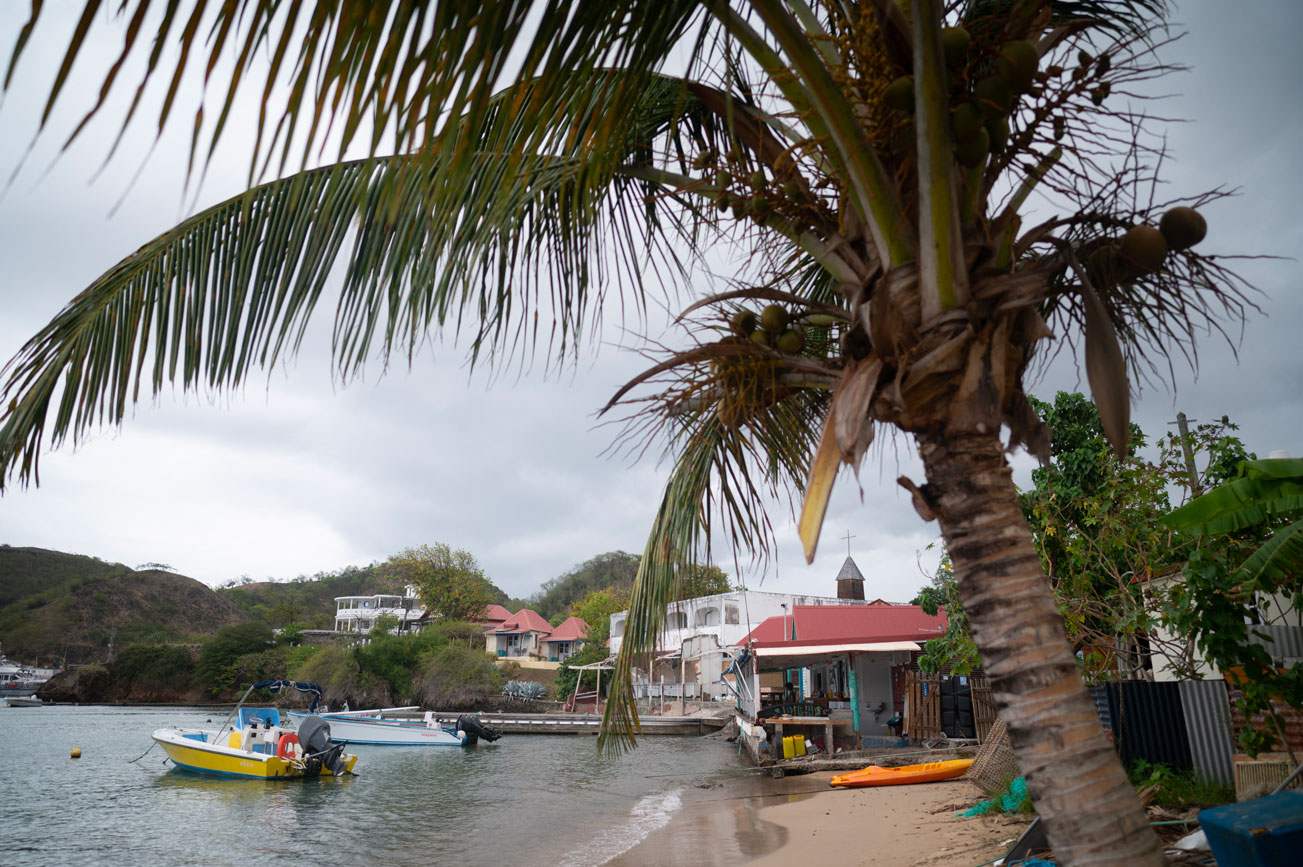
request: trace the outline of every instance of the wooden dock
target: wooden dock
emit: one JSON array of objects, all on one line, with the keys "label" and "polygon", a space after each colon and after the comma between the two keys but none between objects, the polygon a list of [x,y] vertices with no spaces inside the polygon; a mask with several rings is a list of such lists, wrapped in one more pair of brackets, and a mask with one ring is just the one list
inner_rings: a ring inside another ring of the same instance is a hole
[{"label": "wooden dock", "polygon": [[[482,723],[505,734],[598,735],[601,723],[601,715],[576,713],[483,713],[476,715]],[[652,715],[640,715],[642,735],[704,735],[718,731],[729,722],[729,717]],[[434,717],[441,722],[455,723],[459,713],[436,712]],[[411,719],[421,719],[421,715],[411,715]]]}]

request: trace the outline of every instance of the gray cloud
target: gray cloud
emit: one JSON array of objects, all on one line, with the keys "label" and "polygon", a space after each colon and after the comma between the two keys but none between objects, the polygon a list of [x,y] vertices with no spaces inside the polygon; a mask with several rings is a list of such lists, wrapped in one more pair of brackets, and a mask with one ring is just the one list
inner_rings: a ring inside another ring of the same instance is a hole
[{"label": "gray cloud", "polygon": [[[405,546],[440,540],[473,551],[498,585],[518,596],[598,553],[613,550],[640,552],[666,477],[654,454],[638,463],[603,455],[614,430],[596,426],[592,413],[645,362],[634,354],[606,349],[557,377],[505,375],[489,387],[484,375],[468,376],[456,347],[423,348],[410,372],[401,362],[382,378],[374,365],[362,381],[340,389],[331,376],[321,327],[297,362],[218,400],[169,394],[138,409],[121,432],[101,432],[76,452],[67,447],[46,456],[40,489],[12,490],[0,499],[0,541],[90,554],[131,564],[159,560],[213,584],[244,575],[284,578],[379,560]],[[1209,251],[1296,256],[1303,240],[1300,140],[1303,118],[1294,89],[1302,71],[1293,43],[1303,19],[1296,3],[1186,3],[1178,10],[1191,32],[1163,55],[1194,70],[1164,82],[1159,113],[1190,120],[1168,128],[1170,197],[1225,184],[1242,194],[1208,208]],[[109,266],[181,217],[186,138],[180,122],[157,147],[115,216],[108,217],[152,143],[148,122],[131,133],[121,156],[91,185],[113,125],[103,122],[45,173],[80,106],[90,105],[99,80],[82,74],[17,181],[0,199],[0,355],[8,358],[74,294]],[[1230,414],[1250,448],[1262,454],[1279,447],[1303,456],[1303,374],[1296,330],[1303,319],[1298,262],[1284,259],[1245,261],[1241,270],[1262,292],[1263,315],[1249,322],[1239,359],[1216,337],[1203,345],[1197,377],[1178,364],[1176,392],[1146,387],[1134,407],[1135,419],[1153,436],[1164,430],[1178,409],[1199,420]],[[849,472],[839,480],[816,562],[806,567],[787,504],[773,504],[777,549],[763,574],[738,563],[717,542],[715,560],[753,587],[827,593],[846,553],[845,533],[873,596],[907,600],[936,564],[935,525],[923,525],[894,481],[899,474],[922,478],[917,460],[903,436],[876,449],[861,471],[864,499]],[[62,22],[52,13],[34,43],[0,112],[0,166],[6,176],[21,159],[39,117],[41,90],[52,79]],[[214,163],[199,199],[204,206],[239,190],[248,165],[240,145],[250,131],[234,128],[231,152]],[[1039,395],[1087,388],[1075,368],[1061,359],[1032,390]],[[105,69],[120,42],[101,37],[79,69]],[[0,23],[0,45],[10,45],[21,21]],[[606,340],[621,343],[618,314],[610,316]],[[1030,461],[1016,456],[1016,478],[1026,482]]]}]

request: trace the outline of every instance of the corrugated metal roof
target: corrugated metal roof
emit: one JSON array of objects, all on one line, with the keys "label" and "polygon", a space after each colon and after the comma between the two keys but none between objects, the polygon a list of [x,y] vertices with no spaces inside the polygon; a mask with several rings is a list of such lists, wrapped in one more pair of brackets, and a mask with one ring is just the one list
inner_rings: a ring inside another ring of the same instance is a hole
[{"label": "corrugated metal roof", "polygon": [[512,617],[512,613],[502,605],[496,603],[489,606],[485,611],[482,621],[487,624],[495,624],[504,622]]},{"label": "corrugated metal roof", "polygon": [[919,643],[910,641],[885,641],[883,642],[857,642],[833,644],[795,645],[789,643],[768,647],[757,647],[754,651],[757,657],[765,658],[774,657],[794,657],[866,652],[914,651],[921,649]]},{"label": "corrugated metal roof", "polygon": [[551,642],[574,641],[581,640],[587,637],[589,627],[585,621],[576,616],[572,616],[558,626],[545,640]]},{"label": "corrugated metal roof", "polygon": [[494,630],[497,633],[516,633],[533,631],[540,632],[545,635],[549,634],[553,631],[549,622],[539,614],[531,609],[523,608]]},{"label": "corrugated metal roof", "polygon": [[743,646],[756,642],[775,642],[785,640],[785,625],[789,635],[794,633],[796,643],[836,643],[893,640],[924,641],[940,635],[946,624],[945,614],[927,615],[918,605],[874,605],[842,606],[830,605],[794,606],[792,614],[767,618],[737,644]]}]

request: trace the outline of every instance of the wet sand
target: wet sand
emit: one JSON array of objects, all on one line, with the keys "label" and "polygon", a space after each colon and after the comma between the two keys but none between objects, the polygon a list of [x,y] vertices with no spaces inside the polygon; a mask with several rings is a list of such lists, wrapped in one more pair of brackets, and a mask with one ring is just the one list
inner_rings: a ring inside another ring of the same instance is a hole
[{"label": "wet sand", "polygon": [[609,863],[621,867],[686,867],[690,865],[779,867],[815,860],[811,867],[939,865],[975,865],[1002,856],[1030,820],[1005,816],[960,818],[953,815],[980,799],[979,789],[964,781],[863,789],[832,789],[827,781],[833,774],[827,772],[775,780],[761,776],[728,781],[713,789],[685,796],[683,807],[666,826],[650,833],[640,844]]}]

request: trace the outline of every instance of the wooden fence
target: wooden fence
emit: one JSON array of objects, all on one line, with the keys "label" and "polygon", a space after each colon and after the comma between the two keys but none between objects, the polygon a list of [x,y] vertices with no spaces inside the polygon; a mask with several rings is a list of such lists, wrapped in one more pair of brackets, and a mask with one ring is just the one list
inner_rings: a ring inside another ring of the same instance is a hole
[{"label": "wooden fence", "polygon": [[[971,714],[971,726],[979,743],[984,743],[997,718],[996,708],[991,696],[988,678],[984,675],[952,676],[926,676],[918,672],[909,672],[906,676],[907,705],[904,732],[909,737],[922,740],[942,738],[955,733],[960,713]],[[953,710],[955,717],[949,721],[943,707],[943,696],[947,693],[956,696],[967,696],[968,702],[963,704],[972,710]],[[946,732],[948,720],[951,731]]]}]

